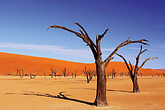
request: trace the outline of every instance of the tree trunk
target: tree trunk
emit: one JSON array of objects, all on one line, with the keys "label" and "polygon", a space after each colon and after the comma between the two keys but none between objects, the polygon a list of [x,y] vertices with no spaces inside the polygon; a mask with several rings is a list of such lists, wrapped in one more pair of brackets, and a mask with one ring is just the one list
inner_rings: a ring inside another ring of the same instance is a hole
[{"label": "tree trunk", "polygon": [[86,78],[87,76],[87,83],[89,83],[89,79],[87,74]]},{"label": "tree trunk", "polygon": [[103,65],[99,62],[96,61],[96,65],[97,77],[97,85],[96,98],[94,102],[94,104],[97,106],[101,106],[99,107],[104,106],[108,106],[108,104],[106,98],[106,78],[105,69]]},{"label": "tree trunk", "polygon": [[140,91],[137,80],[137,76],[134,76],[132,80],[133,84],[133,92],[135,93],[140,92]]}]

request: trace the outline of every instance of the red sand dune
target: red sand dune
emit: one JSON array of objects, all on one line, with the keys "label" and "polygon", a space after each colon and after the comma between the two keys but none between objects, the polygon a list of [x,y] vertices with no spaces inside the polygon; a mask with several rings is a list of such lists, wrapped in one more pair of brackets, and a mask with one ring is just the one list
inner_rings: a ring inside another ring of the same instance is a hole
[{"label": "red sand dune", "polygon": [[158,71],[165,72],[165,69],[155,69]]},{"label": "red sand dune", "polygon": [[[72,62],[60,60],[47,58],[37,57],[22,55],[12,54],[0,52],[0,74],[3,75],[7,75],[7,73],[16,74],[16,70],[19,69],[23,69],[25,73],[29,74],[30,72],[34,74],[40,75],[44,75],[44,71],[47,75],[51,73],[51,68],[57,70],[57,74],[62,74],[62,70],[65,68],[66,68],[68,73],[69,71],[71,76],[71,73],[77,71],[77,75],[82,75],[83,73],[82,71],[84,68],[86,66],[92,70],[95,70],[95,64],[83,63]],[[110,73],[112,70],[113,69],[119,74],[122,72],[127,73],[127,69],[124,63],[125,62],[110,62],[106,70],[107,73]],[[152,69],[143,69],[143,67],[140,71],[140,73],[143,73],[143,76],[156,75],[158,74],[156,73],[162,73],[162,72]]]}]

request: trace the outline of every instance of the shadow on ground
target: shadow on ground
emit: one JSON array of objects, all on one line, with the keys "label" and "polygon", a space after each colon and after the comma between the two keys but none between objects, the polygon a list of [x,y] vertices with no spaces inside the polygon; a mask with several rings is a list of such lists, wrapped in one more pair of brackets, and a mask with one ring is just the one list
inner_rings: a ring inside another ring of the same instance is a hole
[{"label": "shadow on ground", "polygon": [[[56,95],[52,95],[47,93],[42,93],[27,91],[24,92],[26,93],[19,93],[21,95],[31,95],[36,96],[47,97],[60,99],[72,101],[82,103],[84,104],[91,105],[91,106],[95,104],[94,103],[80,100],[66,97],[66,95],[62,94],[66,92],[59,92],[59,94],[55,96]],[[4,95],[11,94],[11,95],[16,94],[18,93],[5,93]]]},{"label": "shadow on ground", "polygon": [[[130,93],[134,93],[131,91],[120,90],[116,90],[108,89],[110,90],[106,90],[108,91],[121,92]],[[69,88],[72,89],[84,89],[91,90],[95,90],[97,89],[89,88]]]}]

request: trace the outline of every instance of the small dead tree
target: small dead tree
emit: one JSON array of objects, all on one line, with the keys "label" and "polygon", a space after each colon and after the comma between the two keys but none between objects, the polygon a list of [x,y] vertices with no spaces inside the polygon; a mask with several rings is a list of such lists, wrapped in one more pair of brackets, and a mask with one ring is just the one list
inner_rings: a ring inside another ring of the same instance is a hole
[{"label": "small dead tree", "polygon": [[92,78],[94,71],[91,71],[89,68],[87,71],[86,65],[84,69],[85,70],[82,70],[87,79],[87,83],[90,83],[88,82],[92,80]]},{"label": "small dead tree", "polygon": [[76,79],[77,72],[76,70],[74,75],[75,77]]},{"label": "small dead tree", "polygon": [[112,80],[115,76],[116,78],[116,72],[113,68],[111,74],[112,76]]},{"label": "small dead tree", "polygon": [[30,71],[30,79],[34,79],[36,76],[36,74],[32,74]]},{"label": "small dead tree", "polygon": [[120,75],[122,78],[124,73],[122,72],[121,72]]},{"label": "small dead tree", "polygon": [[65,75],[68,76],[69,76],[70,72],[69,72]]},{"label": "small dead tree", "polygon": [[24,76],[24,70],[22,69],[18,70],[20,69],[17,69],[17,75],[19,75],[22,80]]},{"label": "small dead tree", "polygon": [[164,78],[165,77],[165,73],[163,73]]},{"label": "small dead tree", "polygon": [[74,72],[72,72],[72,79],[75,74],[75,79],[76,77],[77,70]]},{"label": "small dead tree", "polygon": [[73,74],[74,74],[72,71],[72,77],[73,79]]},{"label": "small dead tree", "polygon": [[57,71],[55,69],[51,68],[52,78],[54,74],[54,77],[58,76],[57,75]]},{"label": "small dead tree", "polygon": [[141,78],[143,74],[144,73],[140,73]]},{"label": "small dead tree", "polygon": [[44,71],[43,75],[44,73],[45,79],[46,77],[46,73]]},{"label": "small dead tree", "polygon": [[62,71],[63,76],[66,77],[67,75],[67,69],[65,68],[63,68]]},{"label": "small dead tree", "polygon": [[160,75],[160,73],[157,73],[158,78]]},{"label": "small dead tree", "polygon": [[54,25],[48,27],[47,30],[50,28],[57,28],[65,30],[72,33],[76,35],[84,41],[91,50],[93,54],[95,60],[96,68],[97,78],[97,82],[96,97],[94,103],[97,106],[106,106],[108,105],[106,97],[106,76],[105,71],[109,63],[113,58],[114,54],[121,48],[127,45],[134,43],[140,43],[146,45],[147,45],[147,40],[143,39],[135,41],[132,41],[129,39],[125,41],[118,45],[112,53],[103,61],[102,58],[102,54],[100,45],[101,43],[102,38],[103,38],[109,29],[106,29],[103,34],[96,36],[96,43],[93,42],[89,36],[87,32],[79,23],[75,23],[76,25],[80,27],[80,28],[79,32],[77,32],[62,26]]},{"label": "small dead tree", "polygon": [[116,53],[117,55],[123,59],[126,65],[129,72],[129,75],[132,81],[133,85],[133,92],[135,93],[136,92],[140,92],[139,86],[138,85],[137,76],[138,72],[144,65],[147,61],[153,59],[157,59],[158,57],[151,58],[147,58],[141,65],[142,66],[138,66],[139,62],[139,59],[140,55],[146,51],[147,51],[147,49],[143,50],[142,49],[142,45],[141,45],[139,54],[137,55],[136,59],[136,63],[134,69],[130,61],[129,60],[129,65],[127,62],[125,58],[121,55]]}]

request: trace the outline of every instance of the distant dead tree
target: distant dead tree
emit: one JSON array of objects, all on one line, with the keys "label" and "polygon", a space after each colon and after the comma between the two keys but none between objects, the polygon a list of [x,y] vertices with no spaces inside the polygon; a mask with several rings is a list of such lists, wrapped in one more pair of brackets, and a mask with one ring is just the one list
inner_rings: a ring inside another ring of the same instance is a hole
[{"label": "distant dead tree", "polygon": [[108,72],[107,74],[107,78],[109,78],[111,76],[111,72]]},{"label": "distant dead tree", "polygon": [[74,74],[72,71],[72,77],[73,79],[73,74]]},{"label": "distant dead tree", "polygon": [[141,78],[143,74],[144,73],[140,73]]},{"label": "distant dead tree", "polygon": [[46,77],[46,73],[44,71],[43,75],[44,73],[45,79]]},{"label": "distant dead tree", "polygon": [[85,70],[82,70],[87,79],[87,83],[89,83],[90,80],[91,82],[93,75],[94,71],[91,71],[89,68],[87,71],[86,65],[84,69]]},{"label": "distant dead tree", "polygon": [[22,69],[18,70],[20,69],[17,69],[17,75],[19,75],[22,80],[24,76],[24,70]]},{"label": "distant dead tree", "polygon": [[67,69],[65,68],[63,68],[62,71],[63,76],[66,77],[67,75]]},{"label": "distant dead tree", "polygon": [[165,73],[163,73],[164,78],[165,77]]},{"label": "distant dead tree", "polygon": [[116,53],[117,55],[123,59],[126,65],[129,72],[129,75],[132,81],[133,85],[133,92],[140,92],[139,86],[138,85],[137,76],[138,72],[144,65],[147,61],[153,59],[157,59],[158,57],[151,58],[147,58],[141,65],[142,66],[138,66],[139,62],[139,59],[140,55],[146,51],[147,51],[147,49],[143,50],[142,49],[142,45],[141,45],[139,54],[137,55],[136,59],[136,63],[134,69],[133,68],[133,67],[130,61],[129,60],[129,65],[127,62],[125,58],[121,55]]},{"label": "distant dead tree", "polygon": [[124,74],[122,71],[120,74],[121,78]]},{"label": "distant dead tree", "polygon": [[52,78],[53,78],[53,74],[51,73],[48,75]]},{"label": "distant dead tree", "polygon": [[125,41],[118,45],[112,53],[103,61],[102,58],[102,54],[100,45],[101,43],[102,38],[103,38],[109,29],[106,29],[104,33],[100,35],[96,36],[96,43],[93,42],[86,31],[79,23],[74,23],[80,27],[80,28],[79,32],[74,31],[65,27],[56,25],[49,26],[47,30],[50,28],[57,28],[65,30],[72,33],[76,35],[84,41],[91,50],[93,54],[95,60],[97,76],[97,82],[96,97],[94,103],[94,105],[99,106],[106,106],[108,105],[106,97],[106,76],[105,71],[109,63],[113,58],[114,55],[120,48],[133,43],[140,43],[146,45],[147,45],[147,40],[143,39],[135,41],[132,41],[129,39]]},{"label": "distant dead tree", "polygon": [[116,72],[113,68],[111,74],[112,76],[112,80],[115,76],[116,78]]},{"label": "distant dead tree", "polygon": [[75,74],[75,79],[76,77],[77,70],[74,72],[72,72],[72,79]]},{"label": "distant dead tree", "polygon": [[57,75],[57,71],[55,69],[51,68],[52,78],[54,74],[54,77],[58,76]]},{"label": "distant dead tree", "polygon": [[160,73],[157,73],[158,78],[160,75]]},{"label": "distant dead tree", "polygon": [[74,75],[76,79],[77,71],[78,70],[76,70]]},{"label": "distant dead tree", "polygon": [[36,76],[36,74],[32,74],[30,71],[30,79],[34,79]]},{"label": "distant dead tree", "polygon": [[69,76],[70,72],[68,71],[66,75],[67,76]]},{"label": "distant dead tree", "polygon": [[96,79],[96,71],[94,71],[93,75]]}]

